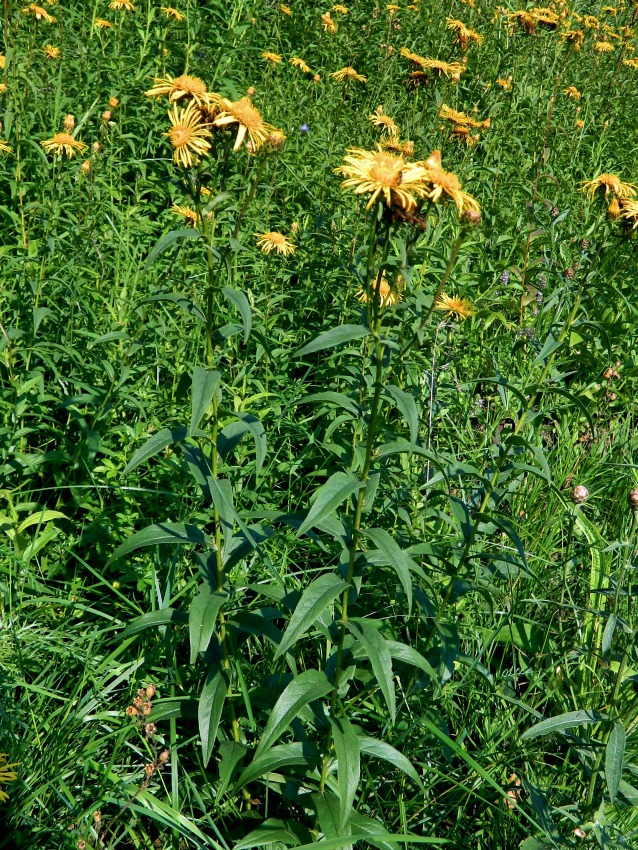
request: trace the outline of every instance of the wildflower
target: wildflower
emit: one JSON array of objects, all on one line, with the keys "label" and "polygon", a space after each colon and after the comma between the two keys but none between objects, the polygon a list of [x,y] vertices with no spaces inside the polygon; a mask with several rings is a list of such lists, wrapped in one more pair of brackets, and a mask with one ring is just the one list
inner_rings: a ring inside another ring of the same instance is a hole
[{"label": "wildflower", "polygon": [[605,6],[602,10],[603,13],[610,14],[616,16],[618,12],[618,10],[614,7],[609,6]]},{"label": "wildflower", "polygon": [[85,175],[90,173],[91,167],[91,163],[88,159],[84,161],[80,167],[80,171]]},{"label": "wildflower", "polygon": [[531,14],[523,10],[519,10],[519,11],[508,14],[507,19],[509,24],[519,23],[528,34],[536,34],[536,20]]},{"label": "wildflower", "polygon": [[262,59],[273,64],[279,64],[282,60],[282,56],[276,53],[268,51],[261,52]]},{"label": "wildflower", "polygon": [[400,6],[391,3],[386,5],[386,10],[391,14],[389,15],[393,15],[400,10]]},{"label": "wildflower", "polygon": [[342,188],[352,188],[355,194],[370,194],[370,199],[365,209],[369,209],[380,196],[388,207],[397,207],[408,211],[416,206],[416,198],[424,198],[428,193],[428,173],[422,165],[409,163],[404,158],[382,150],[368,151],[356,148],[350,148],[343,164],[336,172],[347,178],[342,183]]},{"label": "wildflower", "polygon": [[638,201],[624,200],[622,208],[621,216],[625,221],[633,222],[632,229],[638,228]]},{"label": "wildflower", "polygon": [[310,130],[309,126],[306,122],[299,127],[300,132],[308,133]]},{"label": "wildflower", "polygon": [[346,66],[338,71],[331,73],[330,77],[340,82],[344,82],[352,80],[363,83],[367,83],[367,78],[359,73],[353,68],[349,66]]},{"label": "wildflower", "polygon": [[426,179],[429,185],[429,191],[427,196],[432,202],[437,202],[443,198],[444,200],[451,199],[457,207],[459,213],[469,210],[479,211],[478,202],[470,195],[462,190],[460,181],[456,175],[443,169],[441,161],[441,154],[440,150],[435,150],[426,161],[417,163],[426,170]]},{"label": "wildflower", "polygon": [[111,120],[112,114],[111,110],[105,110],[102,114],[102,120],[107,123]]},{"label": "wildflower", "polygon": [[613,220],[619,218],[621,214],[621,208],[619,203],[616,197],[612,197],[608,207],[607,212],[608,216]]},{"label": "wildflower", "polygon": [[623,183],[619,176],[611,173],[602,173],[589,181],[584,181],[581,187],[581,191],[586,192],[588,200],[593,199],[596,193],[601,189],[605,198],[610,193],[620,200],[625,200],[636,196],[636,187],[632,184]]},{"label": "wildflower", "polygon": [[471,41],[473,41],[479,45],[484,41],[483,36],[468,28],[462,21],[451,18],[446,18],[446,29],[450,30],[455,34],[458,44],[463,51],[467,50]]},{"label": "wildflower", "polygon": [[387,151],[406,157],[412,157],[414,154],[414,142],[410,140],[403,141],[402,143],[397,137],[389,136],[381,140],[380,145],[382,150]]},{"label": "wildflower", "polygon": [[582,119],[578,119],[577,121],[576,119],[576,126],[580,129],[582,129],[584,126],[584,122]]},{"label": "wildflower", "polygon": [[72,114],[66,114],[64,121],[64,128],[67,132],[71,133],[75,127],[75,116]]},{"label": "wildflower", "polygon": [[144,701],[142,707],[142,713],[146,716],[150,715],[150,714],[152,710],[152,706],[151,702],[147,701]]},{"label": "wildflower", "polygon": [[165,14],[167,18],[175,20],[179,23],[185,19],[185,15],[176,9],[172,7],[161,7],[161,11]]},{"label": "wildflower", "polygon": [[434,309],[446,312],[449,318],[453,316],[460,320],[464,320],[474,315],[476,310],[470,301],[466,299],[453,296],[449,296],[445,293],[441,293],[437,299]]},{"label": "wildflower", "polygon": [[486,129],[490,127],[491,121],[489,117],[482,121],[476,120],[464,113],[455,110],[449,107],[445,104],[442,104],[439,111],[439,117],[452,122],[457,125],[462,126]]},{"label": "wildflower", "polygon": [[64,152],[70,159],[74,156],[76,152],[83,153],[88,147],[86,144],[74,138],[70,133],[65,132],[55,133],[52,139],[42,141],[41,145],[47,153],[51,153],[61,156]]},{"label": "wildflower", "polygon": [[479,141],[481,135],[477,134],[472,135],[468,127],[462,126],[455,126],[453,129],[453,134],[457,140],[465,143],[469,147],[471,147]]},{"label": "wildflower", "polygon": [[313,82],[317,83],[320,82],[321,78],[319,74],[318,73],[313,76]]},{"label": "wildflower", "polygon": [[0,153],[13,153],[13,151],[6,141],[0,139]]},{"label": "wildflower", "polygon": [[586,28],[599,30],[600,26],[600,21],[594,16],[590,15],[585,15],[582,22]]},{"label": "wildflower", "polygon": [[155,723],[149,723],[145,725],[145,734],[148,736],[155,734],[157,728]]},{"label": "wildflower", "polygon": [[245,96],[238,101],[233,101],[223,98],[220,104],[221,108],[220,114],[213,122],[215,126],[222,127],[234,124],[238,124],[238,132],[233,150],[239,149],[247,134],[256,152],[267,139],[270,134],[275,128],[264,122],[260,113],[252,104],[249,97]]},{"label": "wildflower", "polygon": [[113,10],[128,11],[135,11],[135,7],[131,1],[132,0],[112,0],[109,5],[109,8]]},{"label": "wildflower", "polygon": [[379,127],[388,132],[391,136],[398,137],[400,132],[399,128],[393,119],[384,113],[382,105],[379,105],[373,114],[369,115],[369,119],[375,127]]},{"label": "wildflower", "polygon": [[633,510],[638,510],[638,488],[634,488],[629,491],[627,498],[630,506]]},{"label": "wildflower", "polygon": [[608,41],[599,41],[595,43],[595,47],[596,51],[600,53],[604,53],[613,52],[615,49],[612,43]]},{"label": "wildflower", "polygon": [[137,707],[133,705],[129,705],[126,709],[125,713],[129,716],[136,716],[138,713],[138,709]]},{"label": "wildflower", "polygon": [[98,155],[101,151],[101,146],[99,142],[95,141],[92,146],[93,151]]},{"label": "wildflower", "polygon": [[332,8],[332,11],[339,14],[344,14],[342,15],[348,14],[349,10],[344,5],[338,4],[334,4]]},{"label": "wildflower", "polygon": [[45,46],[44,51],[45,58],[50,59],[59,59],[61,55],[61,51],[59,47],[56,47],[49,44]]},{"label": "wildflower", "polygon": [[114,25],[106,19],[96,18],[94,22],[95,27],[99,29],[112,29]]},{"label": "wildflower", "polygon": [[193,154],[200,156],[206,156],[211,145],[207,140],[211,135],[210,131],[202,122],[201,114],[197,109],[194,102],[190,102],[185,109],[179,109],[176,103],[168,113],[171,127],[164,135],[169,137],[173,148],[173,162],[183,167],[192,167],[194,160]]},{"label": "wildflower", "polygon": [[575,50],[580,51],[584,38],[584,34],[582,30],[568,30],[560,34],[560,37],[569,44],[574,47]]},{"label": "wildflower", "polygon": [[274,251],[278,254],[285,256],[292,255],[296,250],[295,246],[283,233],[273,231],[255,234],[257,238],[257,245],[263,253],[268,255]]},{"label": "wildflower", "polygon": [[577,100],[580,100],[581,94],[579,90],[575,86],[571,85],[564,89],[563,89],[562,93],[569,98]]},{"label": "wildflower", "polygon": [[2,83],[0,83],[0,94],[3,94],[8,91],[8,87],[6,84]]},{"label": "wildflower", "polygon": [[156,765],[152,763],[147,763],[149,764],[146,764],[144,769],[147,777],[151,777],[154,773],[156,770]]},{"label": "wildflower", "polygon": [[296,57],[291,57],[289,62],[292,66],[297,68],[304,73],[312,73],[311,69],[308,65],[303,59]]},{"label": "wildflower", "polygon": [[5,69],[6,65],[6,58],[4,54],[0,53],[0,70],[1,70]]},{"label": "wildflower", "polygon": [[119,101],[118,98],[114,97],[110,97],[109,102],[109,106],[113,109],[114,109],[119,105]]},{"label": "wildflower", "polygon": [[[402,298],[402,287],[400,284],[401,278],[397,281],[397,285],[393,288],[388,281],[384,273],[378,285],[378,292],[380,307],[392,306],[400,302]],[[362,288],[356,293],[355,297],[362,303],[368,303],[368,295],[366,290]],[[377,289],[376,284],[373,289]]]},{"label": "wildflower", "polygon": [[559,15],[550,9],[545,7],[536,7],[531,9],[529,13],[536,23],[541,24],[551,29],[555,29],[558,25],[560,21]]},{"label": "wildflower", "polygon": [[185,218],[188,223],[194,226],[197,226],[199,222],[199,216],[195,210],[185,205],[173,204],[170,211],[174,214]]},{"label": "wildflower", "polygon": [[[8,755],[4,753],[0,753],[0,785],[7,784],[17,779],[17,772],[11,769],[18,765],[18,763],[7,763]],[[0,803],[9,800],[9,795],[0,788]]]},{"label": "wildflower", "polygon": [[638,69],[638,58],[633,58],[635,59],[627,59],[623,60],[623,65],[624,65],[633,69]]},{"label": "wildflower", "polygon": [[191,97],[196,104],[201,107],[209,105],[217,97],[207,91],[206,84],[199,78],[184,74],[174,78],[168,75],[164,78],[153,78],[155,85],[144,94],[148,97],[155,97],[168,96],[170,101],[176,101],[184,97]]},{"label": "wildflower", "polygon": [[327,13],[321,15],[321,20],[323,29],[331,34],[335,34],[337,30],[337,26],[331,17],[330,12],[325,12]]},{"label": "wildflower", "polygon": [[287,16],[291,16],[292,14],[292,10],[286,5],[282,3],[279,8],[280,8],[281,13]]},{"label": "wildflower", "polygon": [[402,48],[400,54],[416,64],[424,70],[433,70],[453,80],[458,81],[465,68],[463,64],[456,62],[449,63],[444,61],[423,57],[413,53],[406,48]]},{"label": "wildflower", "polygon": [[570,496],[571,500],[576,504],[581,504],[585,503],[588,499],[590,494],[587,488],[583,484],[576,485],[571,491]]},{"label": "wildflower", "polygon": [[51,16],[45,9],[32,3],[27,7],[22,9],[22,13],[26,15],[32,14],[38,21],[43,20],[47,23],[51,24],[56,22],[55,17]]},{"label": "wildflower", "polygon": [[506,79],[504,78],[497,78],[496,83],[505,91],[510,91],[512,88],[512,82],[511,77]]},{"label": "wildflower", "polygon": [[281,150],[286,139],[286,135],[282,130],[274,128],[269,134],[266,139],[266,145],[275,150]]}]

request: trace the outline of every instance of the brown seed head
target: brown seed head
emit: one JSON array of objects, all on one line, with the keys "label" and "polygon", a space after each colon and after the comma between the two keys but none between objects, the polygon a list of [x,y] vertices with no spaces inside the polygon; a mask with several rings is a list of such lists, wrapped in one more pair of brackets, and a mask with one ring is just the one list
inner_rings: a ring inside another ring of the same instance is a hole
[{"label": "brown seed head", "polygon": [[101,825],[102,819],[101,813],[99,810],[94,812],[93,817],[94,821],[97,825]]},{"label": "brown seed head", "polygon": [[628,496],[628,501],[630,506],[634,511],[638,511],[638,488],[634,488],[629,491]]},{"label": "brown seed head", "polygon": [[138,709],[133,705],[129,705],[126,710],[126,714],[130,716],[136,716],[138,713]]},{"label": "brown seed head", "polygon": [[167,763],[169,759],[169,751],[165,749],[160,753],[159,758],[159,762],[163,764]]},{"label": "brown seed head", "polygon": [[152,776],[156,769],[156,765],[152,763],[148,763],[150,764],[146,764],[144,769],[147,776]]},{"label": "brown seed head", "polygon": [[149,702],[144,702],[142,706],[142,713],[146,716],[150,715],[150,714],[152,710],[152,704]]},{"label": "brown seed head", "polygon": [[75,116],[72,114],[66,114],[64,121],[64,127],[67,132],[72,132],[75,126]]},{"label": "brown seed head", "polygon": [[149,723],[145,725],[145,732],[147,736],[153,735],[156,731],[156,725],[153,723]]},{"label": "brown seed head", "polygon": [[146,697],[150,700],[151,699],[155,696],[156,690],[155,685],[151,684],[146,687],[145,693]]},{"label": "brown seed head", "polygon": [[574,504],[584,504],[588,500],[589,496],[589,491],[585,486],[581,484],[582,485],[576,485],[571,491],[570,495],[571,499]]}]

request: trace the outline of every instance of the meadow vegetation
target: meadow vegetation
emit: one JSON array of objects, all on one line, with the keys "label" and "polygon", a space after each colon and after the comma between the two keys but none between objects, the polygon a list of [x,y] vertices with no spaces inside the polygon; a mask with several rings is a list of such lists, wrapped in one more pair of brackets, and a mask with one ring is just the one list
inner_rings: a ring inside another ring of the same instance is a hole
[{"label": "meadow vegetation", "polygon": [[488,850],[638,847],[638,656],[636,648],[638,473],[636,457],[638,157],[638,5],[559,0],[548,7],[512,0],[314,3],[303,0],[181,0],[175,9],[152,0],[3,0],[0,78],[0,848],[253,848],[442,847]]}]

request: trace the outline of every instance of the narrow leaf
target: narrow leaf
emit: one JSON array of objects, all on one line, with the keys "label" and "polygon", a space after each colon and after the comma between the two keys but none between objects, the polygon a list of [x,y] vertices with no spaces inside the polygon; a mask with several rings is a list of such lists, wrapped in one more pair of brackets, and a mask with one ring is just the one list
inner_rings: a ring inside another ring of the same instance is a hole
[{"label": "narrow leaf", "polygon": [[256,756],[240,775],[234,788],[235,793],[249,783],[266,774],[290,765],[305,765],[309,772],[321,763],[321,755],[315,747],[305,742],[294,742],[272,747],[260,755]]},{"label": "narrow leaf", "polygon": [[615,802],[618,793],[621,776],[626,743],[626,732],[622,723],[618,721],[616,721],[612,730],[606,747],[605,758],[605,776],[609,795],[611,803]]},{"label": "narrow leaf", "polygon": [[374,674],[384,697],[393,722],[396,716],[396,702],[391,655],[384,638],[379,632],[369,621],[361,619],[352,619],[346,623],[348,629],[361,643],[364,647],[370,660]]},{"label": "narrow leaf", "polygon": [[161,237],[150,252],[144,266],[144,271],[148,270],[160,254],[162,253],[174,243],[179,240],[191,240],[201,238],[200,232],[194,228],[187,228],[185,229],[171,231]]},{"label": "narrow leaf", "polygon": [[177,523],[166,522],[161,524],[154,524],[132,535],[117,548],[107,563],[107,565],[129,553],[139,548],[163,544],[176,544],[180,545],[191,544],[203,544],[212,545],[211,539],[196,526]]},{"label": "narrow leaf", "polygon": [[339,831],[344,833],[350,817],[360,779],[360,741],[351,723],[345,718],[331,718],[334,745],[338,763],[337,768],[340,806],[339,815]]},{"label": "narrow leaf", "polygon": [[168,625],[170,622],[176,625],[185,623],[189,620],[186,613],[170,607],[149,612],[133,619],[120,634],[120,638],[125,638],[143,632],[152,627]]},{"label": "narrow leaf", "polygon": [[276,659],[286,652],[312,625],[321,613],[325,611],[330,603],[347,587],[346,583],[333,573],[325,573],[307,586],[299,600],[277,650],[274,657]]},{"label": "narrow leaf", "polygon": [[184,426],[173,430],[167,428],[162,429],[150,437],[147,441],[133,456],[123,471],[124,477],[135,468],[173,443],[183,440],[187,435],[187,430]]},{"label": "narrow leaf", "polygon": [[384,760],[410,777],[418,786],[424,790],[422,781],[412,763],[399,751],[385,742],[371,737],[363,736],[359,738],[361,753]]},{"label": "narrow leaf", "polygon": [[298,529],[297,536],[301,535],[311,528],[317,525],[345,500],[364,485],[357,477],[350,473],[336,472],[316,492],[314,501],[306,517]]},{"label": "narrow leaf", "polygon": [[297,353],[301,356],[334,347],[370,335],[369,329],[361,325],[344,324],[323,333],[322,333],[312,341],[301,348]]},{"label": "narrow leaf", "polygon": [[386,530],[379,528],[361,530],[377,547],[388,564],[395,569],[406,595],[408,607],[408,613],[411,613],[412,603],[412,580],[410,570],[418,568],[415,563],[396,542]]},{"label": "narrow leaf", "polygon": [[250,305],[248,299],[244,293],[238,290],[228,287],[223,287],[222,292],[229,302],[236,307],[240,314],[242,320],[244,332],[244,343],[246,343],[250,335],[252,324],[252,315]]},{"label": "narrow leaf", "polygon": [[390,394],[409,427],[411,443],[416,444],[418,437],[419,419],[416,404],[413,396],[393,385],[389,385],[386,389]]},{"label": "narrow leaf", "polygon": [[198,594],[192,601],[189,613],[190,663],[194,664],[200,652],[205,652],[215,629],[218,614],[227,597],[226,593],[216,593],[212,591],[209,584],[205,582],[200,586]]},{"label": "narrow leaf", "polygon": [[536,737],[547,735],[555,732],[559,732],[584,724],[590,724],[597,723],[606,718],[606,716],[596,711],[590,710],[580,710],[562,714],[542,721],[533,726],[521,735],[521,740],[530,740]]},{"label": "narrow leaf", "polygon": [[214,394],[218,388],[221,376],[220,372],[216,371],[210,371],[195,365],[192,377],[191,402],[191,417],[189,431],[190,436],[197,429],[202,418],[212,401]]},{"label": "narrow leaf", "polygon": [[214,746],[217,731],[228,689],[228,684],[220,668],[216,665],[211,665],[208,672],[207,678],[200,697],[198,709],[198,719],[204,767],[208,765]]}]

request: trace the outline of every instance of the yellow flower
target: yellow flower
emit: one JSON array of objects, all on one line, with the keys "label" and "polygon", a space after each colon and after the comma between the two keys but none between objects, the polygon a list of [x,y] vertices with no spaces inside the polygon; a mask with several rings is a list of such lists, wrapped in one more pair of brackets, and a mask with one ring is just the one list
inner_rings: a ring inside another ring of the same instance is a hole
[{"label": "yellow flower", "polygon": [[211,135],[210,130],[203,124],[201,115],[195,103],[190,101],[185,109],[179,109],[176,103],[168,113],[172,128],[162,135],[168,136],[173,148],[173,161],[178,165],[185,167],[192,167],[194,161],[193,154],[197,156],[207,156],[211,144],[207,140]]},{"label": "yellow flower", "polygon": [[[383,274],[378,286],[379,303],[381,307],[385,307],[394,305],[400,302],[402,298],[402,278],[399,277],[395,288],[392,287],[384,274]],[[355,296],[360,302],[368,304],[368,295],[365,289],[361,288]],[[376,289],[376,280],[372,287]]]},{"label": "yellow flower", "polygon": [[114,97],[110,97],[109,102],[109,106],[113,109],[114,109],[119,105],[119,101],[118,98]]},{"label": "yellow flower", "polygon": [[507,20],[509,24],[512,24],[518,22],[527,33],[534,34],[536,31],[536,20],[531,14],[524,10],[520,10],[513,13],[507,14]]},{"label": "yellow flower", "polygon": [[[17,779],[18,773],[11,769],[15,767],[20,763],[7,764],[7,754],[3,753],[0,753],[0,784],[7,784]],[[9,799],[9,795],[0,788],[0,802],[4,802]]]},{"label": "yellow flower", "polygon": [[0,152],[5,153],[13,153],[13,151],[6,141],[0,139]]},{"label": "yellow flower", "polygon": [[6,65],[6,58],[4,54],[0,53],[0,69],[5,69]]},{"label": "yellow flower", "polygon": [[511,78],[506,79],[502,78],[497,78],[496,83],[505,91],[510,91],[512,88],[512,83]]},{"label": "yellow flower", "polygon": [[550,9],[545,7],[537,7],[531,9],[529,13],[536,23],[541,24],[549,28],[554,29],[557,27],[560,21],[559,15]]},{"label": "yellow flower", "polygon": [[483,36],[470,29],[462,21],[451,18],[446,18],[446,29],[451,30],[456,36],[458,44],[463,51],[467,50],[471,41],[473,41],[479,45],[484,41]]},{"label": "yellow flower", "polygon": [[462,126],[455,126],[453,130],[453,134],[458,141],[463,142],[469,147],[473,146],[478,142],[480,138],[479,134],[472,135],[468,127]]},{"label": "yellow flower", "polygon": [[612,43],[608,41],[600,41],[595,43],[595,48],[597,52],[602,53],[613,52],[615,49]]},{"label": "yellow flower", "polygon": [[614,220],[618,218],[621,214],[621,207],[616,197],[612,197],[607,210],[607,213],[610,218]]},{"label": "yellow flower", "polygon": [[82,153],[89,148],[86,144],[76,139],[68,132],[61,132],[55,134],[52,139],[42,141],[41,145],[47,153],[51,153],[60,156],[64,153],[70,158],[74,156],[76,152]]},{"label": "yellow flower", "polygon": [[106,19],[96,18],[94,22],[95,27],[99,29],[112,29],[114,25]]},{"label": "yellow flower", "polygon": [[208,105],[218,97],[207,91],[206,85],[200,78],[187,75],[182,75],[175,78],[168,75],[164,78],[153,78],[155,85],[144,94],[148,97],[155,97],[168,96],[170,101],[176,101],[184,97],[191,97],[196,104],[201,107]]},{"label": "yellow flower", "polygon": [[444,311],[450,316],[454,316],[460,320],[464,320],[474,315],[476,310],[469,300],[453,296],[449,296],[443,292],[437,299],[435,306],[436,310]]},{"label": "yellow flower", "polygon": [[32,14],[31,15],[35,16],[36,20],[43,20],[46,22],[51,24],[56,22],[56,19],[52,16],[44,9],[32,2],[28,7],[22,9],[22,13],[26,15]]},{"label": "yellow flower", "polygon": [[583,18],[583,23],[586,28],[594,29],[598,30],[600,27],[600,23],[598,19],[594,16],[590,15],[585,15]]},{"label": "yellow flower", "polygon": [[0,83],[0,94],[3,94],[8,91],[8,87],[6,84],[2,83]]},{"label": "yellow flower", "polygon": [[285,256],[292,255],[296,249],[294,245],[283,233],[273,231],[255,234],[257,238],[257,245],[264,254],[269,254],[274,251],[278,254]]},{"label": "yellow flower", "polygon": [[629,59],[623,60],[623,65],[624,65],[633,69],[638,69],[638,58],[633,58],[635,59]]},{"label": "yellow flower", "polygon": [[633,222],[632,229],[638,228],[638,201],[634,201],[624,200],[622,207],[621,217],[628,221]]},{"label": "yellow flower", "polygon": [[273,128],[266,138],[266,144],[270,147],[275,150],[281,150],[286,139],[286,135],[283,131],[279,129]]},{"label": "yellow flower", "polygon": [[265,61],[270,62],[273,64],[279,64],[282,60],[282,56],[276,53],[268,51],[261,52],[261,58]]},{"label": "yellow flower", "polygon": [[480,208],[478,203],[471,195],[462,191],[461,182],[455,174],[445,171],[442,167],[440,150],[435,150],[426,161],[416,164],[426,170],[426,179],[429,184],[429,191],[426,196],[433,202],[450,199],[456,204],[459,213],[471,210],[478,212]]},{"label": "yellow flower", "polygon": [[387,131],[392,137],[398,137],[400,133],[400,129],[392,118],[384,113],[383,106],[379,105],[373,114],[369,115],[369,119],[375,127],[379,127]]},{"label": "yellow flower", "polygon": [[355,194],[370,194],[370,199],[366,207],[368,210],[380,196],[388,207],[397,207],[409,211],[416,206],[416,199],[425,197],[429,193],[428,173],[422,165],[407,162],[402,156],[397,156],[382,150],[368,151],[356,148],[350,148],[343,164],[335,171],[348,179],[342,182],[342,188],[352,188]]},{"label": "yellow flower", "polygon": [[326,12],[325,14],[321,15],[321,20],[324,31],[335,34],[337,30],[337,26],[331,17],[330,12]]},{"label": "yellow flower", "polygon": [[615,7],[607,6],[606,6],[602,8],[603,13],[611,14],[615,16],[617,15],[618,11]]},{"label": "yellow flower", "polygon": [[342,15],[348,14],[349,9],[343,5],[339,4],[335,4],[332,8],[332,11],[339,14],[344,14]]},{"label": "yellow flower", "polygon": [[283,14],[287,16],[293,15],[292,14],[292,10],[286,5],[282,3],[279,8],[282,13]]},{"label": "yellow flower", "polygon": [[491,120],[489,117],[482,121],[476,120],[462,112],[457,111],[449,107],[445,104],[442,104],[439,111],[439,117],[452,122],[457,125],[478,128],[490,128]]},{"label": "yellow flower", "polygon": [[305,73],[312,73],[311,69],[303,59],[296,57],[292,57],[289,61],[290,64]]},{"label": "yellow flower", "polygon": [[397,138],[389,136],[381,140],[380,145],[382,150],[387,151],[406,157],[412,157],[414,154],[414,141],[408,140],[402,142]]},{"label": "yellow flower", "polygon": [[407,47],[401,49],[400,54],[414,63],[424,70],[434,70],[445,76],[454,80],[458,81],[465,68],[463,64],[456,62],[449,63],[444,61],[423,57],[411,52]]},{"label": "yellow flower", "polygon": [[400,11],[400,6],[392,3],[386,5],[386,10],[391,14],[389,15],[393,15],[398,11]]},{"label": "yellow flower", "polygon": [[109,8],[113,10],[130,11],[135,11],[135,7],[131,1],[132,0],[112,0],[109,5]]},{"label": "yellow flower", "polygon": [[85,175],[90,173],[91,169],[91,163],[89,159],[88,159],[84,161],[80,167],[80,171]]},{"label": "yellow flower", "polygon": [[367,83],[367,78],[359,73],[353,68],[349,66],[346,66],[338,71],[331,73],[329,76],[339,82],[344,82],[352,80],[364,83]]},{"label": "yellow flower", "polygon": [[577,100],[580,100],[581,94],[579,90],[575,86],[571,85],[564,89],[563,89],[562,93],[569,98]]},{"label": "yellow flower", "polygon": [[580,50],[584,39],[584,34],[582,30],[568,30],[560,34],[560,37],[569,44],[574,47],[575,50]]},{"label": "yellow flower", "polygon": [[167,18],[171,18],[179,22],[183,21],[185,19],[185,15],[176,9],[172,7],[161,7],[161,11],[165,14]]},{"label": "yellow flower", "polygon": [[601,190],[605,198],[610,193],[620,200],[624,201],[636,195],[636,188],[633,184],[623,183],[621,179],[618,175],[610,173],[602,173],[589,181],[584,181],[581,186],[581,191],[586,192],[587,196],[589,200],[593,199],[596,193]]},{"label": "yellow flower", "polygon": [[195,210],[185,205],[173,204],[171,208],[171,212],[186,219],[189,224],[196,226],[199,222],[199,216]]},{"label": "yellow flower", "polygon": [[247,95],[237,101],[233,101],[223,98],[220,102],[220,114],[213,122],[216,127],[223,127],[234,124],[238,124],[238,131],[233,150],[237,150],[241,146],[247,134],[252,145],[254,152],[258,150],[266,141],[275,128],[264,122],[262,117]]},{"label": "yellow flower", "polygon": [[60,48],[47,44],[44,49],[44,54],[47,59],[59,59],[61,55]]}]

